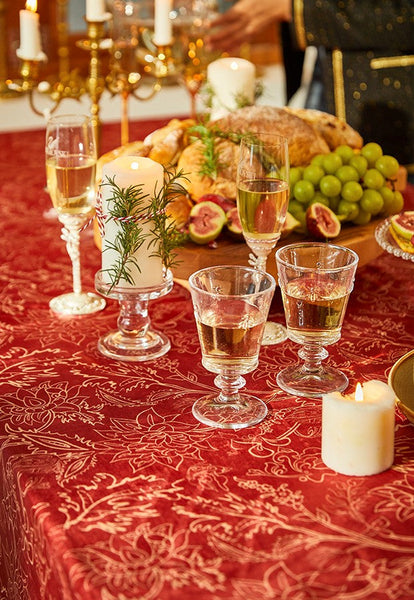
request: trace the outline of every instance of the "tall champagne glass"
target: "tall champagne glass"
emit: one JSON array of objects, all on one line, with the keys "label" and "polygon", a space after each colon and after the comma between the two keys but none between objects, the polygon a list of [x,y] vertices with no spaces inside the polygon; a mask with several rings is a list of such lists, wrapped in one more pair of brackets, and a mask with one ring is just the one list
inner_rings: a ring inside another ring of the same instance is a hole
[{"label": "tall champagne glass", "polygon": [[104,299],[93,293],[82,292],[80,268],[80,231],[93,218],[95,211],[95,179],[97,155],[93,125],[88,117],[81,115],[60,115],[52,118],[48,121],[46,131],[46,159],[47,187],[62,226],[62,239],[66,242],[67,250],[72,262],[73,280],[73,291],[54,298],[49,303],[50,308],[57,313],[69,315],[79,315],[92,313],[101,310],[105,305]]},{"label": "tall champagne glass", "polygon": [[271,275],[244,266],[217,266],[203,269],[191,275],[189,281],[202,354],[202,363],[207,370],[217,374],[214,382],[220,391],[200,398],[193,404],[193,414],[202,423],[216,427],[237,429],[253,425],[261,421],[267,415],[267,407],[260,399],[246,392],[240,393],[246,382],[242,375],[255,370],[258,364],[259,351],[265,324],[275,287],[275,280]]},{"label": "tall champagne glass", "polygon": [[[245,241],[254,254],[250,256],[250,263],[259,270],[266,271],[267,257],[276,245],[281,235],[287,212],[289,197],[289,162],[288,141],[285,137],[270,133],[259,133],[245,135],[241,140],[239,159],[237,170],[237,205]],[[287,338],[286,330],[282,325],[268,322],[265,335],[266,343],[279,343]]]},{"label": "tall champagne glass", "polygon": [[287,367],[278,373],[277,382],[280,387],[289,393],[300,396],[316,397],[335,391],[343,391],[348,385],[348,378],[343,372],[334,367],[321,363],[329,355],[324,346],[336,343],[340,338],[342,325],[349,297],[352,289],[359,256],[353,251],[347,248],[326,243],[303,242],[286,246],[276,252],[278,279],[282,294],[289,338],[302,346],[298,353],[304,364]]}]

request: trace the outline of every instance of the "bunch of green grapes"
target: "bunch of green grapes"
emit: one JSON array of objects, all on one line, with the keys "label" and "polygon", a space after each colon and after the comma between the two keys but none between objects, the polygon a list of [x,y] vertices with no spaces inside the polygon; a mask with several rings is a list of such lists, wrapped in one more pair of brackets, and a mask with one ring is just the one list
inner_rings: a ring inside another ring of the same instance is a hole
[{"label": "bunch of green grapes", "polygon": [[358,225],[367,224],[373,216],[380,215],[386,216],[400,212],[403,207],[403,198],[400,192],[394,190],[394,182],[400,165],[394,157],[384,154],[380,144],[369,142],[359,151],[354,151],[350,146],[342,145],[329,154],[321,154],[314,157],[307,167],[292,167],[290,171],[290,191],[289,212],[305,226],[307,209],[310,204],[318,202],[326,205],[337,215],[340,221],[347,221]]}]

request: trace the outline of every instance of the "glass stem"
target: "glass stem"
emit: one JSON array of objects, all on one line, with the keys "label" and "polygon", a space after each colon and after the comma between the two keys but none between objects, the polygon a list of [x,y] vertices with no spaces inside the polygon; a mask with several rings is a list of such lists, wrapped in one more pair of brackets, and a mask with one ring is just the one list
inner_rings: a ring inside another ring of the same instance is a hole
[{"label": "glass stem", "polygon": [[61,233],[61,237],[66,243],[67,251],[72,263],[73,287],[73,293],[78,294],[82,293],[80,264],[80,231],[85,222],[85,217],[78,215],[63,215],[59,215],[59,219],[63,225]]},{"label": "glass stem", "polygon": [[302,370],[309,374],[317,374],[321,371],[322,367],[322,361],[327,358],[329,354],[327,350],[320,345],[316,344],[305,344],[298,352],[299,357],[304,361],[304,363],[301,368]]},{"label": "glass stem", "polygon": [[119,330],[126,336],[141,338],[144,338],[151,324],[148,309],[148,300],[130,300],[126,298],[122,298],[119,300],[120,308],[120,313],[117,321]]},{"label": "glass stem", "polygon": [[220,393],[218,398],[219,402],[228,403],[236,403],[240,401],[239,390],[245,386],[246,381],[242,376],[238,375],[232,375],[220,374],[215,378],[214,382],[216,386],[220,389]]}]

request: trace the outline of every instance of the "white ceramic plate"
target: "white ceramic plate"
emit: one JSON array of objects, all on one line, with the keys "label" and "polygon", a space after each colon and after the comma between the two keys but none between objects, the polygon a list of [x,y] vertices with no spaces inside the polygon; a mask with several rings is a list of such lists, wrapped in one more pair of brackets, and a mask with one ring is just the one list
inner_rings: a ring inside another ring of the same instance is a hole
[{"label": "white ceramic plate", "polygon": [[414,254],[410,254],[409,252],[406,252],[400,248],[392,236],[389,232],[390,224],[390,219],[388,218],[377,226],[375,230],[375,237],[378,244],[385,250],[389,253],[395,256],[402,258],[406,260],[414,261]]}]

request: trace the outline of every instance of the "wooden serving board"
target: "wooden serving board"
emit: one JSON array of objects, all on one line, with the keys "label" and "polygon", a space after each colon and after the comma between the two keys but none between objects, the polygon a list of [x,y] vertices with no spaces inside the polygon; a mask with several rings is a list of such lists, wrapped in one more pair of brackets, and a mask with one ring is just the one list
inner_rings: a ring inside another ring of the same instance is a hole
[{"label": "wooden serving board", "polygon": [[[173,269],[174,278],[186,280],[196,270],[210,266],[227,264],[232,265],[247,265],[250,251],[244,241],[234,241],[223,235],[217,242],[217,248],[202,246],[189,242],[185,247],[178,249],[177,254],[178,263]],[[344,226],[339,236],[334,239],[331,243],[347,247],[357,252],[359,259],[359,267],[363,266],[384,252],[375,239],[374,232],[381,220],[376,219],[366,225],[360,226]],[[294,233],[279,241],[277,248],[287,244],[303,241],[315,241],[300,234]],[[275,252],[272,252],[267,261],[267,271],[274,276],[276,276]]]}]

